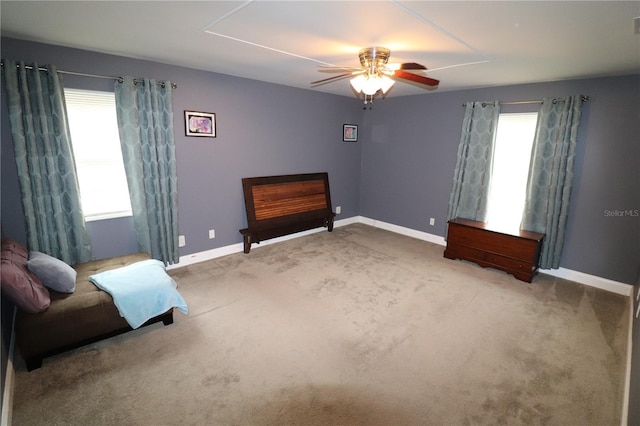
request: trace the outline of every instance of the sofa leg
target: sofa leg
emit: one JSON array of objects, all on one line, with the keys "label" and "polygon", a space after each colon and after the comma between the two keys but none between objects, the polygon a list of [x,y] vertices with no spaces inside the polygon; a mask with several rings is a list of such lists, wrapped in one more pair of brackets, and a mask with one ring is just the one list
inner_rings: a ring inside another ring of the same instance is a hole
[{"label": "sofa leg", "polygon": [[174,320],[173,319],[173,312],[171,312],[169,313],[164,315],[162,319],[163,324],[166,326],[173,324]]},{"label": "sofa leg", "polygon": [[36,369],[40,368],[42,365],[42,361],[43,359],[39,357],[36,357],[25,360],[26,367],[29,372]]}]

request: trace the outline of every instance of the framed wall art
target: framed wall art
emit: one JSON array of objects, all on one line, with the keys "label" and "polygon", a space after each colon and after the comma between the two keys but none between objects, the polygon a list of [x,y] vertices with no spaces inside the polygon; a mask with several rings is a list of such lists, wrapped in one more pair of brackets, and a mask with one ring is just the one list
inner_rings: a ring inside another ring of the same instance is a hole
[{"label": "framed wall art", "polygon": [[207,137],[216,137],[216,126],[215,113],[200,112],[194,111],[185,111],[185,132],[186,136]]},{"label": "framed wall art", "polygon": [[358,127],[357,125],[349,124],[344,124],[343,127],[343,141],[348,142],[356,142],[358,137]]}]

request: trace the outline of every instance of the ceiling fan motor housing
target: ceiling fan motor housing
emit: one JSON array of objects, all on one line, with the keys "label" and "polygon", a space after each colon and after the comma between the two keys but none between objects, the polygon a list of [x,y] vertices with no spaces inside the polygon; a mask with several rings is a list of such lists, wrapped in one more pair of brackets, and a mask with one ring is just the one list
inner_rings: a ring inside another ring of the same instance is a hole
[{"label": "ceiling fan motor housing", "polygon": [[369,71],[369,73],[377,73],[378,69],[383,66],[388,62],[390,55],[390,50],[386,48],[380,47],[370,47],[359,50],[359,56],[361,65]]}]

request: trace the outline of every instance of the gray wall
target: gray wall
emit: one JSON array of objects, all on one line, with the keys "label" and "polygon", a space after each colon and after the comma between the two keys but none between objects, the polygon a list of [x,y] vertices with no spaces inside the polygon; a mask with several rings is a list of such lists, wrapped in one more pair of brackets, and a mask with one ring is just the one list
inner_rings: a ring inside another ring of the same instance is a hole
[{"label": "gray wall", "polygon": [[[445,232],[447,208],[455,164],[463,113],[462,102],[480,100],[536,100],[546,96],[589,95],[592,99],[584,105],[575,163],[575,171],[565,243],[561,263],[562,267],[629,284],[634,282],[640,263],[640,199],[640,75],[614,78],[589,79],[452,92],[431,93],[427,95],[385,99],[377,102],[364,118],[360,212],[362,216],[442,236]],[[536,105],[505,106],[501,112],[536,111]],[[606,210],[631,211],[625,216],[607,215]],[[436,219],[434,228],[427,224],[430,216]]]},{"label": "gray wall", "polygon": [[[2,38],[2,58],[42,64],[54,63],[59,69],[104,75],[129,75],[171,80],[179,85],[173,96],[178,181],[179,231],[186,239],[186,246],[180,249],[181,256],[241,242],[239,229],[247,226],[241,184],[241,177],[325,171],[329,173],[333,206],[341,205],[342,213],[337,219],[358,215],[361,143],[343,143],[341,126],[345,123],[361,124],[363,113],[359,100],[196,70],[91,52]],[[2,128],[2,224],[7,235],[24,242],[24,227],[6,107],[3,101]],[[95,257],[100,258],[136,251],[131,218],[88,223]],[[184,136],[184,109],[216,113],[217,135],[215,139]],[[64,75],[63,80],[66,87],[102,90],[113,90],[113,81]],[[208,239],[208,229],[216,229],[216,239]]]},{"label": "gray wall", "polygon": [[[591,100],[585,104],[579,137],[573,190],[561,267],[630,284],[634,282],[640,261],[640,216],[606,216],[605,210],[640,210],[640,142],[640,76],[578,80],[450,92],[433,92],[423,95],[377,100],[371,110],[363,110],[359,100],[157,63],[2,38],[2,57],[40,63],[55,63],[60,69],[110,75],[126,74],[172,80],[180,86],[174,93],[174,107],[179,190],[179,229],[188,244],[179,252],[184,255],[241,242],[238,230],[246,224],[240,181],[243,176],[329,171],[333,206],[342,205],[341,219],[359,215],[438,235],[444,236],[446,213],[462,119],[462,103],[471,100],[523,100],[574,94],[590,95]],[[5,108],[2,104],[2,222],[5,233],[23,241],[24,230]],[[99,258],[136,250],[131,231],[131,219],[89,223],[95,255]],[[184,136],[183,112],[187,109],[217,113],[217,139],[203,139]],[[64,75],[66,86],[110,90],[112,81]],[[359,143],[341,142],[342,123],[360,124]],[[505,106],[502,111],[530,110],[536,106]],[[208,240],[208,229],[216,229],[216,239]],[[437,219],[434,227],[428,226],[429,217]]]},{"label": "gray wall", "polygon": [[[576,161],[576,168],[566,242],[561,267],[632,284],[640,267],[640,217],[605,215],[605,210],[640,210],[640,76],[580,80],[452,92],[435,92],[417,96],[377,100],[372,110],[363,111],[359,100],[145,61],[3,38],[1,42],[2,58],[57,65],[59,69],[107,75],[130,75],[172,80],[180,86],[174,93],[174,107],[179,189],[179,229],[188,243],[179,253],[185,255],[241,242],[238,230],[246,225],[240,179],[246,176],[329,171],[333,206],[342,205],[341,219],[359,215],[438,235],[444,236],[446,213],[462,119],[462,103],[471,100],[522,100],[574,94],[590,95],[592,100],[585,105]],[[25,242],[23,218],[5,102],[1,101],[1,188],[0,213],[3,234]],[[130,218],[89,223],[95,258],[100,258],[137,251]],[[217,113],[217,139],[185,138],[182,114],[185,109]],[[110,80],[64,76],[65,86],[110,91],[114,84]],[[342,143],[341,132],[343,123],[360,124],[359,143]],[[216,238],[209,241],[207,233],[215,228]],[[428,217],[436,218],[435,227],[428,226]],[[631,388],[638,389],[637,373]],[[3,320],[3,330],[11,327]]]}]

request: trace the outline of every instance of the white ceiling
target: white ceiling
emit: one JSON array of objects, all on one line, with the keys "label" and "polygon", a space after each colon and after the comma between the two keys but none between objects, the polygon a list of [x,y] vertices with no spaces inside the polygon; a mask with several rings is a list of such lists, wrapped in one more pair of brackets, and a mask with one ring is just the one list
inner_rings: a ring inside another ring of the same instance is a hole
[{"label": "white ceiling", "polygon": [[[358,52],[362,47],[381,46],[391,49],[391,62],[417,62],[430,68],[426,75],[442,81],[436,91],[640,73],[640,35],[634,33],[634,17],[640,16],[640,1],[331,1],[34,1],[2,1],[0,5],[2,35],[177,65],[340,95],[354,96],[346,79],[311,89],[310,82],[336,75],[320,72],[318,65],[359,66]],[[425,89],[401,81],[386,96],[398,96],[424,93]]]}]

